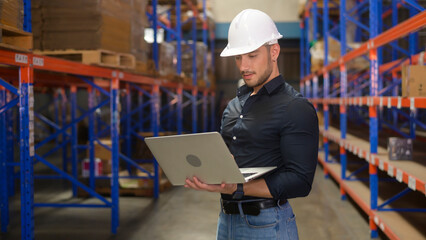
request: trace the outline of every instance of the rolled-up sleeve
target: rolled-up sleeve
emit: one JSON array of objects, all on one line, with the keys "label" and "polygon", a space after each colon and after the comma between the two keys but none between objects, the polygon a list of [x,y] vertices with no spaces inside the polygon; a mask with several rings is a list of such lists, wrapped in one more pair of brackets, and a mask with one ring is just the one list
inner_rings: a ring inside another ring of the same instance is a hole
[{"label": "rolled-up sleeve", "polygon": [[265,180],[270,192],[275,199],[287,199],[307,196],[311,189],[317,163],[319,130],[318,129],[318,119],[314,107],[305,99],[301,98],[297,98],[290,102],[286,109],[283,121],[283,127],[280,132],[280,147],[282,155],[282,162],[274,173],[265,177]]}]

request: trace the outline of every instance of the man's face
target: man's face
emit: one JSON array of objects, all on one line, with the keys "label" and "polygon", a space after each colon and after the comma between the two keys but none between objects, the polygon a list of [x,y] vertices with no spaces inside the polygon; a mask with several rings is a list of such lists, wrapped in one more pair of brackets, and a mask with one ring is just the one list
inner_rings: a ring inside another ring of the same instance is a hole
[{"label": "man's face", "polygon": [[248,87],[255,88],[263,85],[269,78],[272,72],[272,62],[270,52],[270,46],[263,46],[252,52],[245,54],[241,55],[237,55],[235,58],[237,66],[245,82]]}]

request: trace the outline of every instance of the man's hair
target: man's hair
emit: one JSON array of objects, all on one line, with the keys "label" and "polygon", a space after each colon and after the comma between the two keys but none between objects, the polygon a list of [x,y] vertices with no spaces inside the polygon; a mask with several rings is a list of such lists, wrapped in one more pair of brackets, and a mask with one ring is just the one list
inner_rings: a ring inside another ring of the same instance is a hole
[{"label": "man's hair", "polygon": [[268,56],[270,58],[271,55],[270,50],[273,45],[272,43],[272,45],[267,43],[263,45],[266,47]]}]

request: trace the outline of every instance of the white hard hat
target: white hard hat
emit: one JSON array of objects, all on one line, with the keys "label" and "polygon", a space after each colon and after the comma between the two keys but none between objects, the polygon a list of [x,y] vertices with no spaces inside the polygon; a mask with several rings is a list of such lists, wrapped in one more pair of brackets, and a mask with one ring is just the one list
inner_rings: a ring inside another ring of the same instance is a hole
[{"label": "white hard hat", "polygon": [[277,40],[283,37],[278,31],[274,22],[268,15],[261,11],[253,9],[246,9],[239,13],[231,22],[228,33],[228,43],[224,50],[221,52],[220,56],[225,57],[245,54],[253,51],[265,44],[272,44],[277,43]]}]

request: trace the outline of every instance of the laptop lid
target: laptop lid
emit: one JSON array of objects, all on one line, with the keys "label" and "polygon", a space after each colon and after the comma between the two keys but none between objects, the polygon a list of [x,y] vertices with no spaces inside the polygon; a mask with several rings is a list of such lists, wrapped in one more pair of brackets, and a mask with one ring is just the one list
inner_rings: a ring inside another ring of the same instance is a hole
[{"label": "laptop lid", "polygon": [[[196,176],[202,181],[209,184],[219,184],[223,182],[228,183],[242,183],[246,181],[242,174],[229,150],[218,132],[209,132],[205,133],[187,134],[178,135],[155,137],[149,137],[145,138],[145,142],[168,178],[173,185],[184,185],[186,178]],[[270,171],[273,168],[265,168]]]}]

